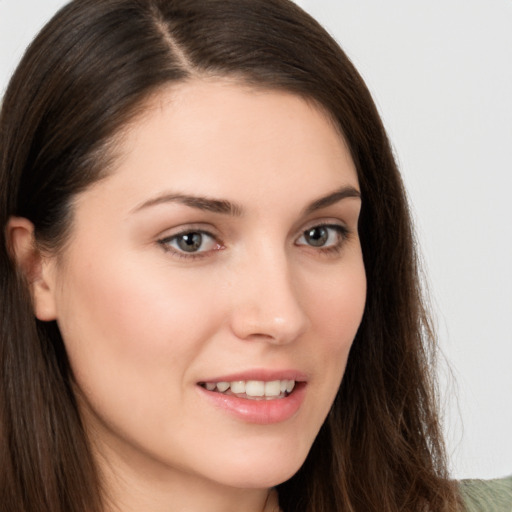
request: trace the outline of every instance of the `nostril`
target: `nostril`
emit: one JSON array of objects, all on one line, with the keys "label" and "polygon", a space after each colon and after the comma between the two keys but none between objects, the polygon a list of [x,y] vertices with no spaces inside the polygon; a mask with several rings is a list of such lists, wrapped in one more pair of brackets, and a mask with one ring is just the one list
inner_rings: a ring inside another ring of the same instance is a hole
[{"label": "nostril", "polygon": [[274,318],[265,318],[264,315],[250,317],[239,314],[232,320],[232,329],[235,335],[240,339],[247,341],[261,341],[278,344],[284,344],[292,342],[300,336],[306,329],[307,322],[301,318],[291,319],[288,322],[281,318],[277,320]]},{"label": "nostril", "polygon": [[248,338],[252,338],[256,339],[261,338],[272,339],[272,336],[268,334],[260,333],[249,334]]}]

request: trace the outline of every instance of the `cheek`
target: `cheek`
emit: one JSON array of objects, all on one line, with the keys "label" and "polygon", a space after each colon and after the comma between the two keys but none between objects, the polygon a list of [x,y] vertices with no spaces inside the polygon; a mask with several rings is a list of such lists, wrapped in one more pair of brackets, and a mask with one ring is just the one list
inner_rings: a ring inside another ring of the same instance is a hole
[{"label": "cheek", "polygon": [[[157,399],[153,390],[159,386],[163,389],[177,389],[176,381],[184,376],[188,367],[216,325],[216,313],[201,302],[208,293],[198,293],[200,283],[180,282],[176,275],[168,276],[169,272],[160,266],[145,265],[120,259],[110,262],[106,259],[95,257],[93,261],[101,261],[102,265],[74,265],[62,281],[66,283],[59,298],[59,324],[76,380],[83,390],[101,400],[110,393],[131,399],[133,404],[148,404],[148,395]],[[209,316],[198,323],[197,311],[209,311]]]},{"label": "cheek", "polygon": [[[115,263],[83,267],[75,265],[72,272],[64,277],[66,286],[59,300],[59,317],[60,323],[71,320],[62,326],[64,331],[80,329],[85,335],[78,334],[80,338],[87,339],[89,344],[98,345],[98,339],[108,340],[112,346],[125,352],[129,350],[140,350],[140,356],[144,356],[148,351],[180,348],[176,340],[189,338],[193,331],[199,327],[195,321],[197,309],[201,309],[201,295],[197,283],[181,282],[175,275],[171,277],[165,270],[119,260]],[[93,338],[84,333],[96,331]]]},{"label": "cheek", "polygon": [[[103,264],[71,265],[62,282],[66,283],[59,298],[59,323],[77,387],[77,394],[86,423],[96,430],[100,424],[99,432],[112,432],[135,445],[142,443],[156,454],[169,452],[164,447],[165,443],[179,435],[180,416],[194,418],[197,413],[191,409],[190,389],[190,369],[223,318],[222,314],[213,310],[206,282],[192,281],[190,275],[181,277],[162,265],[141,264],[138,258],[123,261],[121,257],[109,259],[96,256],[92,261]],[[197,424],[204,425],[204,419],[198,419]],[[198,311],[204,312],[199,322]]]},{"label": "cheek", "polygon": [[[318,394],[314,397],[318,402],[327,404],[326,414],[329,407],[336,394],[344,374],[348,356],[361,321],[364,311],[366,299],[366,277],[362,257],[355,254],[354,257],[336,269],[324,275],[316,273],[315,279],[321,279],[321,284],[317,286],[305,286],[303,295],[311,323],[311,334],[310,344],[304,351],[310,358],[315,360],[315,365],[323,369],[321,376],[322,381],[317,388]],[[310,275],[306,281],[310,283],[317,282],[312,280]]]},{"label": "cheek", "polygon": [[366,297],[366,278],[362,258],[354,258],[354,262],[344,266],[324,278],[322,286],[310,287],[307,293],[307,299],[309,315],[316,328],[324,333],[325,339],[333,349],[345,350],[347,345],[351,345],[361,321],[365,307]]}]

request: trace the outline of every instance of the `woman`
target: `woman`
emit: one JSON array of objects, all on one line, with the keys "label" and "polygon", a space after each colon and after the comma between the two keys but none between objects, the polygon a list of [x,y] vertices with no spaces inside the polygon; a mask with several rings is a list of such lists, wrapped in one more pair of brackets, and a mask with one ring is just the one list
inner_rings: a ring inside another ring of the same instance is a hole
[{"label": "woman", "polygon": [[421,301],[410,221],[404,191],[381,122],[365,85],[342,51],[316,22],[287,0],[86,0],[71,2],[47,25],[28,50],[5,94],[0,121],[2,233],[1,274],[2,353],[0,498],[5,510],[33,511],[184,510],[262,511],[280,508],[285,512],[349,510],[460,510],[456,486],[448,480],[431,376],[435,352],[431,330]]}]

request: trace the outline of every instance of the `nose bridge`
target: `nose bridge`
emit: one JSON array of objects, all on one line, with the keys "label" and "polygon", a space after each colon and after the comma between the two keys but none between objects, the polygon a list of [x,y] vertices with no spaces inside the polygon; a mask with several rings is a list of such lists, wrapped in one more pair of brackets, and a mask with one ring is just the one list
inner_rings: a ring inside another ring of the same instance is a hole
[{"label": "nose bridge", "polygon": [[281,247],[267,243],[252,253],[251,257],[244,258],[240,265],[238,277],[233,299],[232,322],[232,329],[238,337],[244,339],[255,339],[260,338],[275,343],[290,343],[306,330],[308,319],[300,301],[298,286],[294,282],[294,274],[291,262],[286,253],[285,247]]}]

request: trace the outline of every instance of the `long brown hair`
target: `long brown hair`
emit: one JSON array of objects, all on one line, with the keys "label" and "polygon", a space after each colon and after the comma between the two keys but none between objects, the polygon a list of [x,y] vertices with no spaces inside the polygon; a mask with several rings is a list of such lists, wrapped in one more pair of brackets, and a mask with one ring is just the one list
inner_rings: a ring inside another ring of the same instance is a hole
[{"label": "long brown hair", "polygon": [[368,285],[366,308],[337,397],[304,465],[293,478],[277,487],[284,512],[380,511],[450,511],[458,509],[456,492],[448,479],[436,408],[432,375],[435,352],[434,338],[422,302],[412,229],[405,194],[382,123],[364,82],[342,50],[315,21],[289,0],[76,0],[61,10],[32,43],[13,77],[4,98],[0,121],[0,283],[0,502],[2,510],[25,512],[100,512],[102,508],[101,479],[97,473],[72,390],[72,374],[56,322],[38,322],[34,316],[26,281],[9,255],[4,229],[11,215],[28,218],[34,225],[37,245],[56,252],[67,241],[73,217],[72,201],[75,195],[108,173],[115,136],[141,113],[145,101],[165,85],[203,76],[229,77],[259,87],[286,90],[315,102],[328,112],[343,134],[358,170],[363,202],[359,228]]}]

